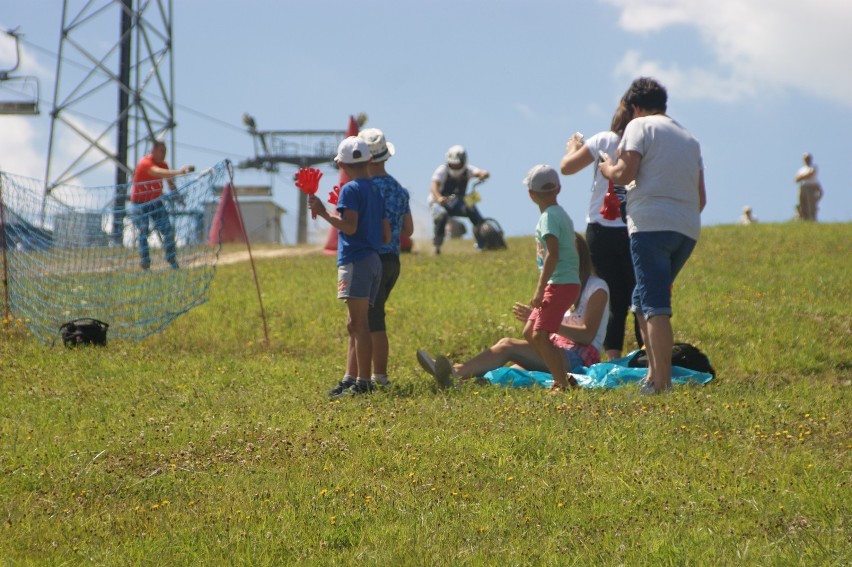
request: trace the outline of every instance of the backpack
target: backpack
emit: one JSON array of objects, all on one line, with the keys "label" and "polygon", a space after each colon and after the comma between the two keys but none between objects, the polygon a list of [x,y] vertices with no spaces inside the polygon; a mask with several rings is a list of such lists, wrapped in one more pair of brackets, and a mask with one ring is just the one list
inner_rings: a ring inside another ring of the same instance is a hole
[{"label": "backpack", "polygon": [[89,318],[83,318],[70,321],[62,325],[59,330],[62,337],[63,343],[67,348],[73,348],[82,344],[90,344],[102,346],[106,346],[107,342],[107,334],[108,324],[98,320]]},{"label": "backpack", "polygon": [[[692,370],[709,374],[715,378],[715,371],[710,362],[709,358],[695,346],[687,343],[674,343],[672,351],[672,365]],[[647,351],[642,349],[630,356],[627,362],[627,367],[648,368],[648,358]]]},{"label": "backpack", "polygon": [[479,226],[474,229],[477,233],[483,249],[490,250],[506,249],[507,247],[503,235],[503,231],[497,220],[490,218],[486,218]]}]

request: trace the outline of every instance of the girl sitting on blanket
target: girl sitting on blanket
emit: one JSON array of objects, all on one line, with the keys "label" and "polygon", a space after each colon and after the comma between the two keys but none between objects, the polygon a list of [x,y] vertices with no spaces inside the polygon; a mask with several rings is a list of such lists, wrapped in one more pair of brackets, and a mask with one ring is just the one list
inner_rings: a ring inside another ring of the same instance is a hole
[{"label": "girl sitting on blanket", "polygon": [[[562,349],[566,357],[566,367],[573,370],[578,367],[589,366],[600,361],[600,355],[609,317],[609,291],[606,283],[594,274],[588,245],[581,234],[575,233],[578,253],[581,289],[577,302],[566,312],[558,334],[552,334],[550,338],[553,344]],[[417,350],[417,359],[425,371],[434,377],[441,389],[453,386],[454,378],[482,377],[486,372],[500,368],[509,362],[526,370],[548,372],[548,367],[526,340],[506,337],[500,340],[468,361],[455,365],[444,355],[434,359],[423,350]],[[512,311],[519,321],[526,322],[532,310],[530,306],[515,302]]]}]

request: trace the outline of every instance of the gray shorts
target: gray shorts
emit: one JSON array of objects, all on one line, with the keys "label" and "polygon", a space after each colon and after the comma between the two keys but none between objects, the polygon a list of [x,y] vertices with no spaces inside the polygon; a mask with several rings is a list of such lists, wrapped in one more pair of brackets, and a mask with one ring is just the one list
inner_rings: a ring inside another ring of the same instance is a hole
[{"label": "gray shorts", "polygon": [[374,304],[380,287],[382,268],[378,254],[374,253],[364,258],[338,267],[338,299],[368,299],[371,306]]}]

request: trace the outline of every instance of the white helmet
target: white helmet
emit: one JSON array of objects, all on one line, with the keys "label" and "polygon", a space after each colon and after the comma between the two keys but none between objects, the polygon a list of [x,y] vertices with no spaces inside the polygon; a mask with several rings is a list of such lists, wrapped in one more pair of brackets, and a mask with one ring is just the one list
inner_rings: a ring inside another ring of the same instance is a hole
[{"label": "white helmet", "polygon": [[460,145],[455,145],[450,147],[446,154],[446,158],[448,165],[457,166],[465,166],[467,159],[465,148]]}]

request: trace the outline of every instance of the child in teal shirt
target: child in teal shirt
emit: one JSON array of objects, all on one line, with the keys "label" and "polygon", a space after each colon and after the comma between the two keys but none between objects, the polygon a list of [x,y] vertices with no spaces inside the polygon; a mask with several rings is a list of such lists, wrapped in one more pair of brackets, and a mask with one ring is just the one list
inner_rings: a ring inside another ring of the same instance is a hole
[{"label": "child in teal shirt", "polygon": [[550,341],[550,334],[558,332],[565,313],[576,301],[580,293],[579,260],[576,248],[573,221],[556,200],[561,188],[558,173],[549,165],[537,165],[530,170],[524,180],[531,199],[539,207],[541,214],[535,232],[538,265],[540,272],[535,292],[530,304],[533,309],[525,325],[524,337],[547,365],[554,380],[553,391],[561,391],[569,386],[576,387],[576,382],[568,375],[564,353]]}]

